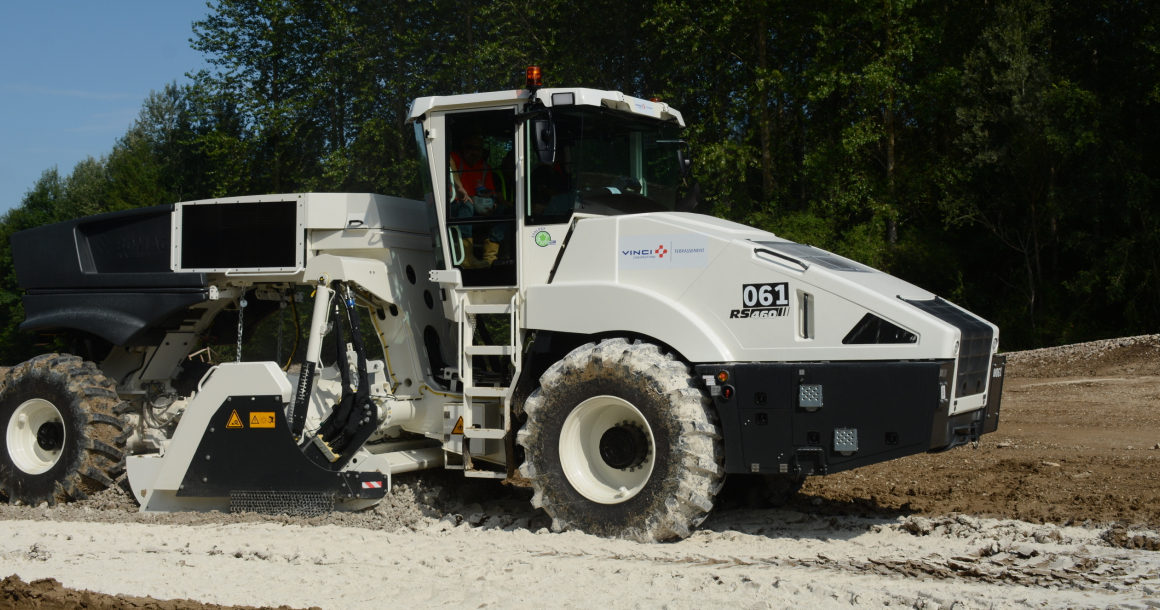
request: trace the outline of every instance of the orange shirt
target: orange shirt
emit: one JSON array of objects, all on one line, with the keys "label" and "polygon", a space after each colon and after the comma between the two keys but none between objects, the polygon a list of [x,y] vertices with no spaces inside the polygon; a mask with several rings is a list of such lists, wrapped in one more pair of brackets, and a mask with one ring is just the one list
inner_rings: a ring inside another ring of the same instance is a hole
[{"label": "orange shirt", "polygon": [[482,159],[470,167],[463,158],[456,152],[451,152],[451,168],[453,172],[452,176],[456,183],[464,189],[469,197],[474,197],[478,190],[484,189],[495,191],[495,187],[490,166]]}]

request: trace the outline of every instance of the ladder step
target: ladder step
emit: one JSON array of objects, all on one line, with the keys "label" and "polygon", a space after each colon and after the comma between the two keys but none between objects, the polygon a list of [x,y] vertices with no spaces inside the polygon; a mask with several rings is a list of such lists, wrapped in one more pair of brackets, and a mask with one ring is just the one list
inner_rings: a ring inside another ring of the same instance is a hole
[{"label": "ladder step", "polygon": [[501,429],[477,429],[471,428],[464,430],[464,437],[467,438],[492,439],[502,439],[506,436],[506,432]]},{"label": "ladder step", "polygon": [[505,356],[513,354],[513,348],[510,346],[494,346],[488,345],[486,346],[468,346],[464,348],[465,353],[471,355],[496,356]]},{"label": "ladder step", "polygon": [[464,312],[468,314],[511,314],[511,304],[463,304]]},{"label": "ladder step", "polygon": [[468,396],[491,397],[504,397],[509,388],[501,387],[463,387],[463,393]]},{"label": "ladder step", "polygon": [[464,470],[464,477],[480,478],[501,479],[506,478],[507,474],[502,472],[471,470]]}]

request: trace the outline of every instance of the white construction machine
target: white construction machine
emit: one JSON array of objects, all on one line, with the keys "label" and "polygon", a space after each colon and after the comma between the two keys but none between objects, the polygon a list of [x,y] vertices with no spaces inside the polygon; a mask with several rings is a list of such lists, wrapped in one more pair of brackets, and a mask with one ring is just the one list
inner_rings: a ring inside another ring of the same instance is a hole
[{"label": "white construction machine", "polygon": [[[651,541],[685,536],[706,517],[728,473],[757,473],[781,485],[921,452],[942,451],[977,440],[997,427],[1004,363],[995,326],[921,288],[840,256],[742,225],[693,212],[699,193],[684,182],[690,166],[681,113],[660,101],[583,88],[539,88],[537,72],[524,90],[419,98],[410,107],[424,201],[370,194],[303,193],[210,199],[100,215],[27,230],[11,237],[28,330],[66,334],[80,354],[46,354],[11,368],[0,387],[0,420],[7,426],[0,458],[0,489],[12,503],[63,502],[108,486],[124,471],[142,511],[219,510],[308,513],[369,507],[389,492],[392,474],[430,467],[530,485],[556,527]],[[244,352],[258,322],[300,308],[311,307],[303,361],[248,361]],[[206,345],[236,356],[236,362],[205,362]]]}]

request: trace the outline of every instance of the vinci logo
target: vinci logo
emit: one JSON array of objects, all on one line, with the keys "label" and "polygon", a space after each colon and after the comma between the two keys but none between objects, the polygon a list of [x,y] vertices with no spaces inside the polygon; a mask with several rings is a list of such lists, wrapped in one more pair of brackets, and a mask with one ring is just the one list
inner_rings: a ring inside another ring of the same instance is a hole
[{"label": "vinci logo", "polygon": [[704,268],[708,266],[708,236],[701,234],[690,233],[686,234],[642,235],[620,236],[617,255],[619,269],[624,270]]}]

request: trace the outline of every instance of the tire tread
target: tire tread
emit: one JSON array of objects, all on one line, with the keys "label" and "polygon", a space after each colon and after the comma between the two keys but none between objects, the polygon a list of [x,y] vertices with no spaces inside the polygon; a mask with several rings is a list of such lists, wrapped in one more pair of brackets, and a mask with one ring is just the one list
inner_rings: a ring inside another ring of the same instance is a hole
[{"label": "tire tread", "polygon": [[528,420],[516,436],[516,441],[525,448],[526,459],[519,469],[521,475],[531,481],[534,492],[532,506],[544,509],[553,519],[553,530],[583,529],[585,524],[569,522],[567,507],[559,504],[558,495],[547,492],[535,465],[537,447],[548,441],[542,423],[552,393],[564,384],[575,383],[609,372],[638,382],[665,399],[671,407],[676,435],[671,454],[679,466],[672,469],[670,477],[675,476],[675,497],[670,497],[644,519],[644,527],[629,527],[620,532],[621,536],[650,542],[685,537],[707,517],[724,478],[722,437],[710,401],[694,383],[688,365],[652,344],[639,341],[631,343],[621,337],[580,346],[549,367],[540,378],[540,387],[531,393],[523,406]]},{"label": "tire tread", "polygon": [[31,506],[46,502],[51,505],[72,500],[83,500],[91,493],[106,488],[123,472],[126,423],[117,411],[120,402],[115,390],[116,383],[104,376],[96,365],[71,354],[44,354],[14,366],[0,379],[0,404],[28,400],[14,384],[31,375],[52,386],[69,403],[67,411],[72,414],[74,428],[80,436],[76,451],[48,492],[33,493],[18,475],[0,473],[0,492],[7,496],[9,503],[20,502]]}]

